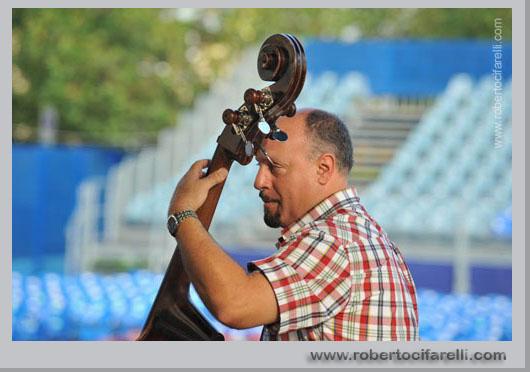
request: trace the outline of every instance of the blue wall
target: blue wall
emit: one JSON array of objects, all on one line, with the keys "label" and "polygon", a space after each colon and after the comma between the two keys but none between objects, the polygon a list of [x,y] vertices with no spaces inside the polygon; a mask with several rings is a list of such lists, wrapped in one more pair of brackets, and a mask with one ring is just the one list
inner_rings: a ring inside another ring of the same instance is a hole
[{"label": "blue wall", "polygon": [[93,147],[74,147],[62,146],[46,147],[38,145],[20,145],[14,144],[12,152],[12,223],[13,243],[12,250],[14,259],[22,257],[31,257],[33,262],[38,263],[34,269],[38,271],[39,265],[45,255],[63,254],[65,246],[65,227],[74,207],[77,186],[85,179],[92,176],[104,175],[111,165],[119,161],[124,154],[121,150]]},{"label": "blue wall", "polygon": [[[330,70],[342,75],[353,70],[363,73],[368,78],[373,94],[392,94],[411,97],[439,94],[444,90],[448,81],[456,73],[466,73],[477,79],[492,72],[494,57],[492,51],[492,41],[468,40],[363,40],[355,43],[333,42],[324,42],[316,40],[310,40],[305,43],[308,67],[308,73],[315,74]],[[506,41],[503,45],[503,54],[502,59],[504,80],[512,76],[512,44]]]}]

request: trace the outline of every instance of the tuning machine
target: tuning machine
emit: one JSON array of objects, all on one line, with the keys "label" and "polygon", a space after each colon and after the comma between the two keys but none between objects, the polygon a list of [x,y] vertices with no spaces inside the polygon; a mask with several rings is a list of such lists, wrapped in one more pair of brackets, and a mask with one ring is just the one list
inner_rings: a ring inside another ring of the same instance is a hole
[{"label": "tuning machine", "polygon": [[248,109],[243,105],[237,110],[227,109],[223,112],[222,119],[225,124],[232,127],[232,132],[241,138],[245,145],[244,146],[245,156],[250,157],[254,152],[254,146],[251,141],[248,140],[245,135],[245,131],[248,125],[252,120],[252,116],[248,113]]},{"label": "tuning machine", "polygon": [[[272,122],[267,121],[268,127],[269,125],[269,131],[264,131],[260,126],[260,130],[267,136],[265,137],[282,142],[287,140],[288,139],[288,135],[283,131],[278,128],[275,122],[276,121],[270,121]],[[296,107],[294,103],[288,108],[288,109],[285,113],[286,116],[291,117],[295,115],[296,111]]]},{"label": "tuning machine", "polygon": [[286,133],[276,126],[275,122],[271,122],[273,123],[268,123],[270,128],[270,132],[267,134],[267,138],[283,142],[287,140],[289,138],[288,137],[287,133]]},{"label": "tuning machine", "polygon": [[[274,121],[273,123],[268,123],[270,127],[270,132],[268,133],[268,137],[274,140],[282,141],[282,142],[287,140],[288,139],[288,135],[277,127]],[[296,111],[296,107],[294,103],[292,103],[289,107],[287,111],[285,113],[286,116],[291,117],[295,115]]]}]

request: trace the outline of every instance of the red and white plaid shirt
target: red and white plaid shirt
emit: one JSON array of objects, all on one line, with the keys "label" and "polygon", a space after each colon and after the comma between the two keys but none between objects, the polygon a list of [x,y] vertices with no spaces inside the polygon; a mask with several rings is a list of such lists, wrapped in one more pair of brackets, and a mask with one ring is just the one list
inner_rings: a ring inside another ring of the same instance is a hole
[{"label": "red and white plaid shirt", "polygon": [[273,256],[248,263],[250,272],[259,269],[269,281],[275,293],[279,308],[279,322],[263,327],[261,340],[419,340],[418,317],[415,286],[411,275],[397,246],[390,240],[382,229],[361,204],[354,188],[348,188],[334,194],[322,202],[294,224],[284,230],[276,245],[278,249]]}]

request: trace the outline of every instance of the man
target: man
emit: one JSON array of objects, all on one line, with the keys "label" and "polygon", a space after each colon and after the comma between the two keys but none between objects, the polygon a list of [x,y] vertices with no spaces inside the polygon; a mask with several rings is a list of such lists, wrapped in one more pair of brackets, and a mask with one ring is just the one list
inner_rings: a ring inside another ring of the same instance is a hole
[{"label": "man", "polygon": [[204,178],[202,169],[209,165],[207,160],[197,161],[178,184],[169,207],[169,215],[180,212],[192,218],[184,218],[175,234],[188,275],[206,305],[217,319],[231,328],[248,328],[264,324],[261,340],[418,340],[418,318],[414,281],[398,249],[360,203],[354,188],[348,187],[348,175],[352,166],[352,145],[347,129],[337,116],[318,110],[300,110],[293,118],[281,117],[276,124],[288,134],[288,140],[283,142],[266,139],[256,154],[258,169],[254,185],[264,203],[264,220],[269,227],[283,227],[276,253],[267,258],[250,263],[248,274],[223,251],[193,214],[204,202],[210,188],[225,180],[228,172],[223,168]]}]

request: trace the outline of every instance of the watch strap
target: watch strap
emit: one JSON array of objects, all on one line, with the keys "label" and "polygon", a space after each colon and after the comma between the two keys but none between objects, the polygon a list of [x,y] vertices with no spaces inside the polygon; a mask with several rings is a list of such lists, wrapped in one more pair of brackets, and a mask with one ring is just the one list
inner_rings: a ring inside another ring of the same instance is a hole
[{"label": "watch strap", "polygon": [[169,228],[170,224],[168,223],[168,227],[169,231],[172,236],[175,236],[181,223],[186,219],[191,217],[198,218],[198,217],[195,211],[191,210],[185,210],[173,214],[168,217],[168,222],[169,222],[170,219],[174,219],[175,224],[174,225],[174,229]]}]

